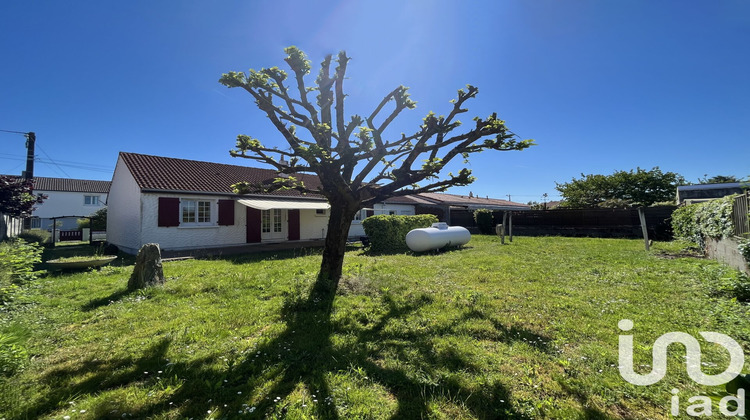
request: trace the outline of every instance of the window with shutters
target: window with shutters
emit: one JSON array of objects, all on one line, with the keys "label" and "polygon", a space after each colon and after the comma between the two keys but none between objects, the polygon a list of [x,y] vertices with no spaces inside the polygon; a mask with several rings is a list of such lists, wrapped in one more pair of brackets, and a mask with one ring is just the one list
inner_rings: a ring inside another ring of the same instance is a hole
[{"label": "window with shutters", "polygon": [[213,225],[212,212],[212,206],[213,202],[209,200],[202,200],[182,199],[180,202],[180,225],[183,226]]}]

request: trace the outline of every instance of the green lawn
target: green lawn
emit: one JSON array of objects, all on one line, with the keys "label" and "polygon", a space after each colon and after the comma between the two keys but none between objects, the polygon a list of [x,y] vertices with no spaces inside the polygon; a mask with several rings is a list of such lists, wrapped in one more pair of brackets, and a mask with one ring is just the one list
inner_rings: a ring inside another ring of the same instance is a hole
[{"label": "green lawn", "polygon": [[[35,281],[0,317],[0,330],[22,337],[31,358],[23,371],[0,381],[0,418],[247,418],[421,418],[668,418],[673,387],[679,389],[683,414],[690,396],[716,391],[693,384],[685,372],[682,347],[671,346],[669,374],[661,382],[647,387],[628,384],[618,373],[618,321],[625,318],[635,321],[636,364],[651,364],[651,345],[658,336],[671,331],[719,331],[732,337],[747,349],[750,343],[747,307],[732,300],[730,286],[738,275],[712,261],[661,255],[680,251],[675,244],[658,244],[648,254],[639,240],[516,237],[512,244],[501,245],[496,237],[474,235],[466,249],[430,255],[370,255],[356,248],[347,253],[344,278],[330,315],[306,300],[319,263],[319,251],[311,250],[221,259],[165,262],[166,285],[128,295],[126,285],[132,266],[106,267],[99,271],[53,274]],[[729,357],[719,346],[702,343],[705,373],[721,372]]]}]

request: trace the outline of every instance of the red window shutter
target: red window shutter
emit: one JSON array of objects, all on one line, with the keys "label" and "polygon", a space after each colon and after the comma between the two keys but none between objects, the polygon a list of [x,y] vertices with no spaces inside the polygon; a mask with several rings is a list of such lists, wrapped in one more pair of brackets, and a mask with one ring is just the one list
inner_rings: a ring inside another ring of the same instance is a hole
[{"label": "red window shutter", "polygon": [[158,226],[162,227],[179,226],[179,210],[180,202],[179,198],[163,197],[159,197],[158,212]]},{"label": "red window shutter", "polygon": [[234,225],[234,216],[235,204],[234,200],[218,200],[218,225],[223,226],[227,226]]}]

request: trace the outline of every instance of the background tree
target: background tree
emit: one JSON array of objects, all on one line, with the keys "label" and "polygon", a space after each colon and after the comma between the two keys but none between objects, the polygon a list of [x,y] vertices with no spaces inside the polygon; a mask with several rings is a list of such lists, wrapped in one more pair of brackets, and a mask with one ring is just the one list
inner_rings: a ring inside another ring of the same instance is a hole
[{"label": "background tree", "polygon": [[617,171],[610,175],[591,174],[587,175],[582,174],[580,179],[573,178],[570,182],[560,184],[556,183],[556,188],[561,194],[564,200],[562,206],[573,208],[608,207],[650,206],[655,203],[675,200],[676,186],[685,184],[685,179],[681,175],[671,172],[662,172],[657,166],[648,171],[639,168],[635,171]]},{"label": "background tree", "polygon": [[42,196],[37,196],[33,194],[33,181],[15,177],[0,175],[0,213],[15,217],[27,216],[31,215],[35,204],[41,204],[46,197]]},{"label": "background tree", "polygon": [[737,183],[743,181],[735,176],[731,175],[717,175],[710,177],[706,174],[704,174],[704,178],[699,178],[699,184],[706,184],[729,183]]},{"label": "background tree", "polygon": [[86,228],[90,228],[95,231],[102,231],[106,230],[107,220],[107,207],[103,207],[90,215],[90,219],[77,219],[78,229]]},{"label": "background tree", "polygon": [[[429,113],[414,133],[390,137],[387,129],[403,110],[415,108],[416,103],[409,98],[408,88],[399,86],[387,94],[368,116],[346,115],[344,85],[349,58],[343,50],[334,61],[330,54],[322,62],[314,86],[307,86],[304,79],[311,71],[310,62],[302,51],[293,46],[285,49],[287,56],[285,60],[292,71],[291,80],[287,81],[288,73],[276,67],[223,74],[219,82],[230,88],[240,87],[254,97],[256,104],[281,134],[289,147],[285,149],[264,146],[260,141],[246,135],[238,135],[232,156],[253,159],[273,167],[281,174],[288,174],[266,189],[292,188],[326,196],[331,208],[320,271],[316,287],[325,292],[335,291],[341,276],[348,229],[356,212],[390,197],[426,192],[445,191],[448,187],[467,185],[474,180],[469,169],[464,168],[441,179],[437,175],[456,158],[466,160],[470,154],[488,150],[508,151],[525,149],[533,144],[533,140],[517,140],[495,113],[484,119],[475,117],[469,129],[453,134],[462,124],[455,118],[466,111],[464,103],[477,95],[478,89],[472,85],[460,90],[447,116]],[[317,190],[310,190],[292,175],[301,172],[312,172],[319,177],[322,186]],[[238,190],[246,190],[251,186],[239,185]],[[282,162],[276,159],[277,154],[289,162]]]}]

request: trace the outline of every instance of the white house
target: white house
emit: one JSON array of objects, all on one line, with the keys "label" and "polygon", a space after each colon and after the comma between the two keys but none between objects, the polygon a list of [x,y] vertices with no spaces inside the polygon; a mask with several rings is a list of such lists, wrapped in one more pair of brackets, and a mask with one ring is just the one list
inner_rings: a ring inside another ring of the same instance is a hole
[{"label": "white house", "polygon": [[36,204],[31,217],[26,219],[26,229],[37,229],[52,230],[52,218],[67,216],[77,216],[58,220],[58,230],[77,229],[77,217],[88,216],[105,207],[111,181],[88,180],[42,177],[34,177],[33,193],[42,194],[47,197],[42,204]]},{"label": "white house", "polygon": [[[121,152],[116,165],[108,200],[107,240],[125,252],[136,253],[145,243],[159,243],[162,250],[186,250],[292,241],[325,239],[329,205],[323,195],[303,194],[294,190],[238,195],[231,189],[233,184],[244,181],[252,184],[272,182],[278,175],[273,170]],[[317,175],[299,174],[297,178],[313,189],[320,185]],[[414,206],[393,204],[392,210],[402,214],[414,214]],[[349,236],[361,236],[359,224],[355,222]],[[368,211],[391,212],[387,205],[378,209],[363,209],[365,216]]]},{"label": "white house", "polygon": [[365,234],[362,222],[365,218],[374,215],[415,215],[415,209],[414,202],[408,197],[396,197],[388,199],[383,203],[376,204],[371,208],[366,208],[359,211],[355,216],[349,230],[349,237],[355,237],[364,236]]}]

